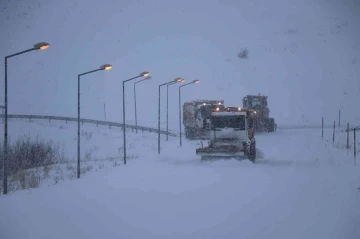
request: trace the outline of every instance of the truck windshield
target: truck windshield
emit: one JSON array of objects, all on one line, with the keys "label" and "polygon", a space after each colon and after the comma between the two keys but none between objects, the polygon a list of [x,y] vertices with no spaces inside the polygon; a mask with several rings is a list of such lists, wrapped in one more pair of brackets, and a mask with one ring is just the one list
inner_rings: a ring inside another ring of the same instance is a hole
[{"label": "truck windshield", "polygon": [[258,106],[262,106],[262,103],[260,99],[258,98],[252,98],[251,103],[251,107],[254,107],[258,105]]},{"label": "truck windshield", "polygon": [[212,112],[217,108],[223,109],[225,107],[222,105],[203,105],[205,106],[201,106],[200,111],[203,118],[210,118],[211,114],[211,112]]},{"label": "truck windshield", "polygon": [[245,130],[245,115],[227,115],[225,116],[213,116],[211,117],[211,121],[213,128],[236,128],[241,130]]}]

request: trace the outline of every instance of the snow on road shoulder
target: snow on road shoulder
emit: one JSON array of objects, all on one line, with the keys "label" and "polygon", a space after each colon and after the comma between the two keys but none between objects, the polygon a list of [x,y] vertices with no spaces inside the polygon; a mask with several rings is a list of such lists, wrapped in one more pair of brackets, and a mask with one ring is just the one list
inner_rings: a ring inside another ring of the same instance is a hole
[{"label": "snow on road shoulder", "polygon": [[345,152],[324,145],[316,131],[308,129],[297,130],[281,130],[273,134],[257,135],[257,147],[264,152],[264,158],[254,165],[248,161],[226,160],[201,163],[200,158],[195,155],[196,142],[183,141],[183,147],[179,147],[178,138],[172,138],[166,141],[164,135],[161,139],[161,154],[157,155],[156,144],[141,149],[141,157],[131,161],[124,167],[118,167],[92,174],[78,180],[69,181],[50,187],[18,192],[16,194],[0,197],[0,228],[1,238],[197,238],[355,238],[360,238],[360,231],[358,227],[360,220],[359,209],[360,193],[357,189],[360,184],[359,167],[354,167],[352,158],[347,156]]}]

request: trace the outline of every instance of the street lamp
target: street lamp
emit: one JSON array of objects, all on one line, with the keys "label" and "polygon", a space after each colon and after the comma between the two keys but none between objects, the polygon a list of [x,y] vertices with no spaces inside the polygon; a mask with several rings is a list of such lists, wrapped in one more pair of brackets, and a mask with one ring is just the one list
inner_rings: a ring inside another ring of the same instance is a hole
[{"label": "street lamp", "polygon": [[196,84],[200,82],[200,80],[195,80],[191,82],[183,85],[179,86],[179,120],[180,136],[180,148],[182,145],[182,141],[181,126],[181,87],[182,87],[192,84]]},{"label": "street lamp", "polygon": [[148,72],[143,72],[139,74],[139,75],[124,81],[123,81],[122,85],[123,93],[123,144],[124,164],[126,164],[126,137],[125,120],[125,83],[132,80],[136,79],[140,77],[147,77],[151,74]]},{"label": "street lamp", "polygon": [[164,83],[160,85],[159,84],[158,95],[158,154],[160,154],[160,92],[161,86],[165,85],[178,83],[186,81],[184,79],[179,77],[180,78],[177,78],[171,81]]},{"label": "street lamp", "polygon": [[8,123],[7,125],[8,119],[8,108],[7,103],[8,99],[7,90],[7,60],[12,57],[36,50],[46,50],[49,46],[49,44],[45,42],[39,42],[41,43],[34,44],[33,47],[27,50],[22,51],[11,55],[5,56],[5,79],[4,77],[5,85],[5,90],[4,94],[5,98],[4,103],[4,108],[5,112],[4,119],[4,151],[3,166],[4,170],[3,181],[3,190],[4,194],[7,194],[7,177],[8,171],[7,173],[8,167],[8,137]]},{"label": "street lamp", "polygon": [[136,96],[136,84],[141,82],[145,80],[150,80],[151,78],[151,76],[149,76],[145,78],[136,82],[134,82],[134,96],[135,112],[135,120],[136,130],[136,134],[138,133],[137,124],[137,111]]},{"label": "street lamp", "polygon": [[166,99],[167,97],[166,104],[166,133],[167,131],[166,138],[167,142],[168,140],[168,90],[169,86],[177,83],[181,83],[184,82],[184,79],[181,79],[181,80],[177,82],[173,82],[169,84],[165,85],[167,86],[167,94]]},{"label": "street lamp", "polygon": [[98,69],[90,71],[84,73],[78,74],[78,114],[77,125],[78,123],[77,132],[77,178],[80,178],[80,77],[84,75],[85,75],[99,71],[104,70],[110,70],[112,69],[112,65],[108,64],[106,64],[101,66]]}]

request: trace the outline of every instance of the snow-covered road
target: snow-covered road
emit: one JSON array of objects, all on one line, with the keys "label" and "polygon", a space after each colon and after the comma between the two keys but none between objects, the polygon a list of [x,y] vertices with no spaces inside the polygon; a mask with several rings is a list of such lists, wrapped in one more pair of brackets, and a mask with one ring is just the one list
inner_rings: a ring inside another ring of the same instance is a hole
[{"label": "snow-covered road", "polygon": [[281,130],[273,134],[257,135],[258,148],[265,154],[255,165],[248,161],[223,160],[202,163],[195,154],[196,142],[184,142],[183,147],[178,147],[178,138],[171,138],[169,142],[162,141],[162,151],[160,157],[155,146],[156,135],[149,135],[139,140],[134,136],[135,151],[140,157],[130,160],[126,166],[111,167],[98,172],[89,173],[79,180],[67,180],[56,185],[37,189],[19,191],[12,194],[0,197],[0,239],[19,238],[25,239],[58,238],[195,238],[315,238],[334,239],[340,238],[355,239],[360,238],[360,166],[354,166],[353,157],[347,155],[346,151],[334,148],[321,141],[318,129],[299,129],[297,130]]}]

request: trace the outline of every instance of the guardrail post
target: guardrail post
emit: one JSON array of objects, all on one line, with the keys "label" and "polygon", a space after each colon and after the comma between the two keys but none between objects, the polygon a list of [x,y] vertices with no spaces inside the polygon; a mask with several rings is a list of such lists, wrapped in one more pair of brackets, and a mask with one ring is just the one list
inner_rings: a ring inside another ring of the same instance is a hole
[{"label": "guardrail post", "polygon": [[134,127],[130,127],[132,128],[132,133],[134,129]]}]

